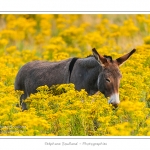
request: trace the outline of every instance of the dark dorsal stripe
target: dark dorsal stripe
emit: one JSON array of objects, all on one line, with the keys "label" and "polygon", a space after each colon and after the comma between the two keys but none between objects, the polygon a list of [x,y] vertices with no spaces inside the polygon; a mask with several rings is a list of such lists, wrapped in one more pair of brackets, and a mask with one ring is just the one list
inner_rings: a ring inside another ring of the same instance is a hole
[{"label": "dark dorsal stripe", "polygon": [[71,75],[74,65],[78,58],[73,58],[70,63],[69,68],[69,72],[70,72],[69,77],[69,81],[70,83],[70,79]]}]

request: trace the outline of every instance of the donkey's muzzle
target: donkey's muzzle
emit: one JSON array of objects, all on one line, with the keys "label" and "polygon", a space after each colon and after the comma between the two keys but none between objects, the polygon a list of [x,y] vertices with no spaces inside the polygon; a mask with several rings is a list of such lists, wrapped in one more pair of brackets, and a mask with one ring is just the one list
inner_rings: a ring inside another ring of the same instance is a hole
[{"label": "donkey's muzzle", "polygon": [[117,93],[111,95],[109,100],[108,103],[111,104],[116,108],[117,108],[120,102],[119,98],[119,94]]}]

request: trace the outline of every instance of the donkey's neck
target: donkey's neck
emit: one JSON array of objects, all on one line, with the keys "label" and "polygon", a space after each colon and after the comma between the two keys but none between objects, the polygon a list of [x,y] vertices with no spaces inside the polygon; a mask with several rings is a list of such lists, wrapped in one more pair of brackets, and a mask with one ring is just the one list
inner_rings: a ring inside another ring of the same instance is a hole
[{"label": "donkey's neck", "polygon": [[84,89],[88,92],[89,95],[91,95],[97,92],[98,91],[97,82],[98,76],[99,74],[102,70],[102,68],[95,59],[94,57],[86,57],[88,58],[78,59],[76,62],[73,69],[71,77],[71,82],[75,84],[77,90]]},{"label": "donkey's neck", "polygon": [[79,64],[83,67],[90,69],[91,68],[97,68],[97,67],[101,69],[101,67],[94,57],[92,56],[89,57],[80,59],[82,61],[79,61]]}]

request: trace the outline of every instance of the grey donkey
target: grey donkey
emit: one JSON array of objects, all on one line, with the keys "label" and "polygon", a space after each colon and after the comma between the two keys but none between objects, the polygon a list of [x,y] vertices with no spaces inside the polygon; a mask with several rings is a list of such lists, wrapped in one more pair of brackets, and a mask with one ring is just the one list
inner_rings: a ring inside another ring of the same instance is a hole
[{"label": "grey donkey", "polygon": [[120,102],[119,97],[119,87],[121,76],[121,74],[119,70],[119,66],[129,58],[136,50],[134,49],[130,52],[123,56],[114,60],[113,60],[111,56],[103,56],[98,53],[94,47],[92,50],[93,51],[93,55],[89,57],[83,58],[69,58],[69,59],[57,62],[40,61],[36,61],[30,62],[24,65],[19,71],[16,77],[15,84],[15,90],[21,90],[25,93],[21,95],[20,100],[20,106],[21,104],[23,110],[27,109],[26,104],[22,101],[24,100],[28,97],[29,97],[31,93],[36,93],[37,91],[36,92],[37,87],[41,86],[46,85],[50,87],[53,85],[61,84],[72,83],[75,85],[75,89],[78,90],[85,89],[89,95],[92,95],[99,91],[104,94],[105,97],[110,97],[108,103],[112,104],[113,106],[117,107]]}]

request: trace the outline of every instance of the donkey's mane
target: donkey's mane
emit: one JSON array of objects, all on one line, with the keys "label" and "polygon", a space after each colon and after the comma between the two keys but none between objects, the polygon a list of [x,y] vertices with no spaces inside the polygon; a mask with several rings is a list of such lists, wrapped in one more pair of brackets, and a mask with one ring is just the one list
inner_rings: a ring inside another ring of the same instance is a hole
[{"label": "donkey's mane", "polygon": [[110,56],[104,55],[105,58],[110,60],[111,63],[112,61],[112,57]]},{"label": "donkey's mane", "polygon": [[89,55],[85,58],[91,57],[95,57],[92,55]]},{"label": "donkey's mane", "polygon": [[[91,68],[96,66],[100,67],[99,66],[94,56],[95,55],[88,55],[88,56],[82,59],[82,63],[81,64],[82,66],[86,66],[87,67],[88,65],[88,69],[90,66]],[[112,63],[113,61],[111,56],[104,55],[105,58]]]},{"label": "donkey's mane", "polygon": [[[111,63],[112,61],[112,57],[110,56],[104,55],[105,58],[110,60]],[[85,58],[94,57],[93,55],[89,55]]]}]

